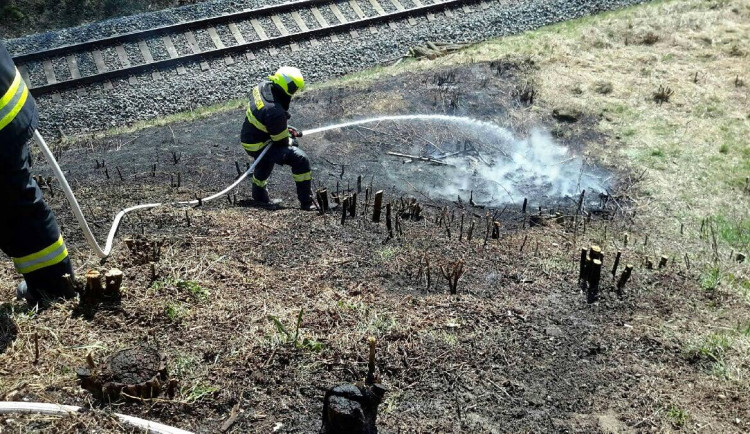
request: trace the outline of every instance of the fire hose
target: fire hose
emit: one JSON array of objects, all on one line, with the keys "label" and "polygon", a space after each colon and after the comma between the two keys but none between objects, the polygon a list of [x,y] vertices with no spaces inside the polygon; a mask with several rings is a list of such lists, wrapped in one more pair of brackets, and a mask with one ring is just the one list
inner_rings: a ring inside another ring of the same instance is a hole
[{"label": "fire hose", "polygon": [[[0,402],[0,414],[11,414],[15,413],[28,414],[43,414],[58,415],[62,416],[76,413],[82,410],[82,407],[75,406],[55,404],[28,402]],[[191,432],[159,423],[117,413],[113,414],[122,422],[146,430],[146,432],[158,434],[192,434]]]},{"label": "fire hose", "polygon": [[96,240],[68,183],[60,167],[40,133],[35,130],[34,137],[40,147],[43,154],[50,165],[55,176],[59,181],[63,191],[72,209],[73,213],[83,232],[88,245],[93,249],[100,258],[106,258],[112,250],[114,238],[120,225],[122,218],[128,213],[138,210],[155,208],[165,205],[198,205],[221,197],[236,187],[253,172],[255,168],[272,146],[267,146],[244,173],[225,189],[206,198],[187,201],[143,204],[124,209],[117,214],[107,237],[105,246],[103,250]]}]

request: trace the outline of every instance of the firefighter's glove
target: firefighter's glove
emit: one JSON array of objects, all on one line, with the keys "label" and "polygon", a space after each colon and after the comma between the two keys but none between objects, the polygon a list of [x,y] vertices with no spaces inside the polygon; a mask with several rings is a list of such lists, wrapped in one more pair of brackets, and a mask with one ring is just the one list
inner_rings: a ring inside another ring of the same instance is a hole
[{"label": "firefighter's glove", "polygon": [[290,137],[288,143],[289,146],[294,147],[298,147],[299,145],[298,140],[294,137]]},{"label": "firefighter's glove", "polygon": [[289,126],[288,129],[289,132],[291,137],[294,138],[298,138],[303,136],[303,132],[293,127]]}]

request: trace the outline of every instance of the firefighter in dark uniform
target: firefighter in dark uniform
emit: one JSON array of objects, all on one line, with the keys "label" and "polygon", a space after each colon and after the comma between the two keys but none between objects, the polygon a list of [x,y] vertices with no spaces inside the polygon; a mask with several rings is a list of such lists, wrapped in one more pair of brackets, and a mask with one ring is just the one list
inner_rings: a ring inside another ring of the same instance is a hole
[{"label": "firefighter in dark uniform", "polygon": [[267,188],[268,180],[275,164],[291,166],[293,178],[296,184],[298,199],[303,210],[315,210],[311,188],[312,176],[310,163],[305,153],[296,146],[296,138],[302,135],[297,130],[288,126],[287,121],[290,117],[288,110],[292,95],[304,88],[304,79],[299,69],[292,67],[281,67],[276,73],[253,88],[241,133],[242,146],[253,158],[257,158],[266,146],[271,147],[255,168],[252,179],[252,194],[254,201],[271,204]]},{"label": "firefighter in dark uniform", "polygon": [[36,104],[4,44],[0,40],[0,198],[3,202],[0,212],[0,249],[13,259],[16,270],[25,277],[17,289],[18,299],[25,298],[32,306],[46,298],[69,297],[76,295],[62,276],[73,273],[70,259],[53,213],[45,203],[40,189],[30,174],[31,159],[28,142],[37,127],[38,119]]}]

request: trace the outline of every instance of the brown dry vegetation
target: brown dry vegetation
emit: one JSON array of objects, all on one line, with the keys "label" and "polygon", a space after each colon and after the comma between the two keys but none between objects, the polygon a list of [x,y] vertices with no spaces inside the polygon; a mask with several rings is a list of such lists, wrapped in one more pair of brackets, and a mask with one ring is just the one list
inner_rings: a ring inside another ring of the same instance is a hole
[{"label": "brown dry vegetation", "polygon": [[[145,342],[159,346],[170,358],[170,374],[181,381],[176,398],[103,405],[107,409],[203,432],[215,432],[235,407],[241,411],[233,432],[314,432],[319,426],[322,392],[337,383],[363,380],[366,368],[366,337],[378,337],[378,376],[389,389],[378,419],[382,432],[677,431],[747,432],[750,428],[750,281],[747,264],[729,260],[730,252],[748,251],[750,195],[743,184],[750,173],[748,89],[736,80],[749,80],[750,0],[656,2],[479,45],[458,54],[369,73],[310,92],[299,104],[310,117],[338,108],[341,116],[391,112],[410,91],[394,92],[388,80],[394,73],[398,82],[428,83],[434,68],[480,71],[496,60],[518,66],[497,89],[534,85],[535,104],[522,104],[494,119],[520,130],[535,122],[551,127],[562,141],[586,139],[588,158],[618,170],[621,208],[611,205],[593,218],[526,229],[518,209],[504,215],[502,237],[484,244],[486,230],[483,210],[466,210],[478,226],[473,241],[457,240],[458,217],[451,222],[453,203],[427,208],[425,220],[403,222],[404,235],[388,241],[385,228],[359,217],[340,227],[336,214],[324,218],[288,209],[274,212],[225,204],[185,211],[166,208],[148,213],[125,229],[133,237],[143,229],[148,241],[165,241],[153,280],[147,263],[122,246],[106,263],[127,273],[122,301],[81,308],[71,301],[35,315],[14,303],[4,304],[0,325],[0,398],[100,406],[76,384],[74,371],[91,351],[97,361],[117,349]],[[618,249],[636,268],[623,300],[614,296],[611,278],[604,278],[604,300],[587,306],[576,281],[578,248],[594,243],[603,246],[607,268]],[[135,191],[113,181],[102,183],[101,174],[80,178],[79,192],[105,223],[108,210],[164,194],[166,189],[143,180]],[[314,143],[341,162],[372,157],[372,149],[357,150],[355,133],[333,132]],[[202,126],[176,125],[177,138],[192,131],[197,147],[239,116],[219,114]],[[68,225],[65,230],[81,270],[100,266],[76,236],[58,197],[52,201]],[[466,271],[454,297],[437,268],[464,259]],[[587,120],[572,127],[555,123],[552,109],[579,110]],[[10,299],[15,277],[8,263],[1,268],[4,299]],[[666,269],[646,270],[643,261],[664,254],[671,258]],[[138,136],[135,145],[172,139],[154,129]],[[195,167],[207,189],[220,186],[207,167]],[[668,101],[658,104],[653,99],[660,86],[675,91]],[[356,96],[362,86],[382,97],[371,103]],[[425,253],[430,258],[432,284],[428,289],[423,271]],[[435,224],[442,206],[449,205],[448,226]],[[18,422],[4,420],[0,428],[17,431]],[[331,180],[325,168],[317,175],[332,189]],[[469,105],[482,95],[465,94],[460,97]],[[218,147],[213,158],[231,159]],[[40,359],[33,363],[37,335]],[[62,423],[30,418],[35,424]],[[302,310],[299,333],[294,327]]]}]

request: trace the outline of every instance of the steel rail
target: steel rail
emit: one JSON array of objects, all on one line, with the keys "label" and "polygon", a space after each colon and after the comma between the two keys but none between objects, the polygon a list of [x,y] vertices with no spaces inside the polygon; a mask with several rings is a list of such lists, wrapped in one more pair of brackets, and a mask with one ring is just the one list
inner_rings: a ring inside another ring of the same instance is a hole
[{"label": "steel rail", "polygon": [[262,16],[308,7],[324,3],[329,3],[333,0],[303,0],[299,1],[283,3],[211,17],[183,22],[149,29],[125,33],[99,39],[66,45],[50,49],[20,54],[14,57],[15,64],[26,63],[56,57],[60,57],[68,54],[85,51],[104,46],[114,46],[126,42],[139,41],[166,34],[172,34],[198,28],[209,27],[214,25],[240,21]]},{"label": "steel rail", "polygon": [[[158,69],[163,69],[183,64],[202,61],[208,59],[270,46],[279,46],[293,42],[359,27],[363,27],[409,16],[424,14],[438,9],[478,2],[481,0],[447,0],[430,4],[365,18],[331,25],[302,32],[268,38],[201,52],[129,67],[104,72],[49,84],[41,85],[30,89],[35,96],[61,91],[80,86],[144,73]],[[294,5],[297,10],[300,4],[330,3],[330,0],[313,0],[305,2],[286,3],[278,6],[287,6]]]}]

